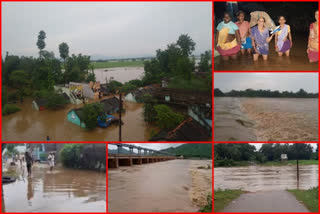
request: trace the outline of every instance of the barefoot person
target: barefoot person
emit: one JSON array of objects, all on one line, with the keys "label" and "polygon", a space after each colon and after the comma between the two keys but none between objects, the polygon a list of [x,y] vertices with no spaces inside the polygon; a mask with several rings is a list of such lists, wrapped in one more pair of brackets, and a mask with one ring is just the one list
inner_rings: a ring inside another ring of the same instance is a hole
[{"label": "barefoot person", "polygon": [[55,163],[54,153],[52,152],[51,152],[48,157],[49,164],[50,168],[50,171],[52,171]]},{"label": "barefoot person", "polygon": [[318,35],[319,37],[318,30],[318,9],[315,13],[315,19],[316,21],[310,25],[310,30],[309,35],[308,46],[307,50],[309,61],[310,63],[319,61],[318,60],[318,44],[319,46],[318,39]]},{"label": "barefoot person", "polygon": [[249,55],[251,53],[252,45],[252,41],[250,37],[251,33],[250,25],[249,22],[244,20],[245,16],[245,14],[243,11],[239,11],[237,14],[238,22],[237,20],[236,24],[239,28],[241,43],[241,53],[244,54],[245,54],[246,49]]},{"label": "barefoot person", "polygon": [[276,32],[275,35],[275,49],[278,53],[279,56],[282,56],[284,52],[286,56],[289,56],[290,52],[290,48],[292,47],[292,38],[291,33],[290,26],[286,24],[286,20],[284,16],[280,16],[278,22],[279,20],[280,27],[280,31]]},{"label": "barefoot person", "polygon": [[240,50],[240,38],[239,29],[237,25],[233,22],[231,21],[231,17],[229,13],[225,12],[224,15],[224,21],[221,22],[217,27],[217,40],[215,41],[215,45],[217,50],[222,56],[224,60],[229,60],[229,56],[230,57],[236,60],[237,54]]},{"label": "barefoot person", "polygon": [[258,23],[257,26],[253,27],[251,30],[251,35],[253,39],[252,43],[253,49],[253,57],[254,61],[257,61],[260,54],[261,55],[263,56],[263,60],[267,60],[268,59],[269,47],[269,43],[272,39],[274,34],[273,33],[270,37],[269,34],[269,32],[267,28],[263,25],[265,25],[265,18],[261,17],[258,19]]}]

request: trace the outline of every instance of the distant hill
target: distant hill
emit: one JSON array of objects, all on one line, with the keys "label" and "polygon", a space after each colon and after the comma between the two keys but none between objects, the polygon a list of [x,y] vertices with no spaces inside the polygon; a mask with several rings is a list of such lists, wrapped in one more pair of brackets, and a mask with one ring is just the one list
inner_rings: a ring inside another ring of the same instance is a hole
[{"label": "distant hill", "polygon": [[200,143],[196,144],[192,143],[188,143],[184,144],[175,148],[171,147],[167,149],[161,150],[161,151],[170,153],[174,153],[179,156],[182,155],[185,157],[197,157],[208,158],[212,158],[212,144],[206,143]]}]

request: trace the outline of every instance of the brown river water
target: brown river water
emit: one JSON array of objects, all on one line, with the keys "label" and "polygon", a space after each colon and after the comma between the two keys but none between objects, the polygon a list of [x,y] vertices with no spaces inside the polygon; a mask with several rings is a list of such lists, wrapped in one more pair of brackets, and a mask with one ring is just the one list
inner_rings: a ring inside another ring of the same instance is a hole
[{"label": "brown river water", "polygon": [[199,166],[207,167],[207,165],[212,166],[212,160],[173,160],[169,161],[141,165],[136,165],[129,167],[123,167],[108,170],[108,211],[111,212],[197,212],[200,208],[206,204],[206,198],[209,192],[212,192],[212,169],[198,169]]},{"label": "brown river water", "polygon": [[[42,141],[46,140],[46,136],[49,136],[52,141],[118,141],[119,133],[119,128],[114,124],[104,129],[99,127],[89,131],[78,126],[68,121],[67,116],[68,111],[74,108],[80,108],[82,104],[78,105],[70,104],[63,109],[55,111],[47,110],[41,111],[37,111],[32,108],[32,99],[25,99],[23,104],[16,104],[23,109],[19,112],[6,116],[2,116],[2,141]],[[126,112],[122,114],[122,120],[124,124],[122,127],[122,141],[145,141],[149,139],[150,135],[149,135],[151,128],[144,122],[142,114],[142,104],[130,102],[124,102],[124,107]]]},{"label": "brown river water", "polygon": [[3,190],[2,211],[9,212],[106,212],[106,174],[94,171],[82,170],[77,170],[61,168],[55,168],[51,173],[47,164],[34,164],[32,169],[34,174],[28,178],[25,166],[20,171],[20,165],[16,166],[18,167],[19,177],[16,182],[3,185]]},{"label": "brown river water", "polygon": [[215,126],[214,139],[217,141],[318,141],[318,99],[308,98],[309,99],[299,98],[240,98],[225,97],[221,98],[215,98],[214,101],[215,110],[214,115]]},{"label": "brown river water", "polygon": [[222,167],[214,168],[214,190],[223,189],[241,189],[247,191],[253,192],[260,191],[281,190],[292,189],[309,189],[318,186],[318,165],[300,165],[299,172],[299,183],[297,180],[296,165],[291,165],[287,166],[260,166],[238,167]]},{"label": "brown river water", "polygon": [[96,75],[96,80],[102,82],[100,83],[105,83],[107,77],[108,81],[112,78],[122,83],[124,83],[133,79],[142,79],[144,72],[144,68],[142,67],[116,67],[114,68],[108,68],[94,69],[95,77]]},{"label": "brown river water", "polygon": [[220,56],[214,58],[214,70],[219,71],[230,71],[234,70],[251,71],[318,71],[318,63],[309,63],[306,50],[307,44],[307,36],[302,37],[293,35],[293,46],[290,53],[290,57],[283,56],[279,57],[274,47],[274,39],[270,42],[269,49],[269,57],[267,61],[263,61],[261,55],[258,61],[254,62],[252,56],[244,55],[239,55],[236,60],[231,60],[224,62]]}]

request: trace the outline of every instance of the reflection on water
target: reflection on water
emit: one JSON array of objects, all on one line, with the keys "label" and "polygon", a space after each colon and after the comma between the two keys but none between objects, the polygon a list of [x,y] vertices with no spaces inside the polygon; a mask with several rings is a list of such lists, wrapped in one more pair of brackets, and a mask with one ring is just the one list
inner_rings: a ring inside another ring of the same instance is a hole
[{"label": "reflection on water", "polygon": [[96,77],[96,81],[101,81],[99,82],[104,83],[106,82],[106,77],[108,80],[109,81],[111,77],[112,78],[117,81],[124,83],[131,80],[136,79],[142,79],[144,72],[144,68],[142,67],[117,67],[113,68],[109,68],[95,69],[94,72]]},{"label": "reflection on water", "polygon": [[303,37],[297,37],[293,36],[294,43],[289,57],[284,56],[280,57],[277,54],[274,48],[274,38],[269,46],[270,49],[269,54],[269,58],[266,62],[262,60],[261,55],[258,61],[254,62],[252,56],[245,55],[243,56],[239,55],[238,60],[230,60],[226,62],[223,61],[220,56],[215,58],[214,59],[214,70],[221,71],[233,70],[254,71],[314,71],[318,71],[318,63],[309,63],[306,50],[307,44],[307,35]]},{"label": "reflection on water", "polygon": [[[198,203],[192,203],[192,201],[196,201],[201,194],[198,190],[202,190],[204,195],[211,190],[211,180],[207,177],[210,177],[212,172],[211,170],[195,172],[196,166],[200,165],[204,166],[212,161],[178,160],[172,160],[170,161],[160,162],[143,165],[135,165],[131,167],[121,167],[117,169],[109,169],[108,174],[108,211],[111,212],[195,212],[199,210]],[[195,177],[202,174],[206,174],[203,178]]]},{"label": "reflection on water", "polygon": [[224,167],[214,168],[214,186],[215,190],[219,189],[242,189],[248,191],[275,190],[296,189],[307,189],[318,186],[318,165],[307,165],[299,166],[299,184],[297,181],[297,173],[295,164],[290,166],[260,166],[238,167],[226,168]]},{"label": "reflection on water", "polygon": [[222,98],[215,98],[215,113],[214,115],[215,127],[214,139],[217,141],[278,141],[318,141],[318,99],[290,98],[242,98],[224,97]]},{"label": "reflection on water", "polygon": [[26,167],[22,169],[19,179],[14,183],[3,185],[4,202],[6,212],[106,212],[106,178],[105,173],[83,170],[76,170],[60,168],[54,169],[51,173],[47,165],[39,164],[35,164],[33,167],[33,174],[31,177],[27,177]]},{"label": "reflection on water", "polygon": [[[48,110],[42,111],[37,111],[32,108],[32,99],[26,99],[23,104],[18,104],[22,111],[3,117],[2,118],[2,140],[7,141],[41,141],[46,140],[46,136],[49,136],[51,140],[56,141],[118,141],[119,132],[118,130],[118,126],[114,125],[110,126],[106,129],[97,127],[96,129],[90,131],[83,129],[67,120],[67,112],[74,108],[79,108],[83,105],[76,105],[70,104],[63,109],[55,111]],[[142,104],[130,102],[124,102],[125,113],[121,116],[124,123],[122,127],[122,140],[129,141],[145,141],[149,139],[149,133],[151,128],[144,122],[142,114]]]}]

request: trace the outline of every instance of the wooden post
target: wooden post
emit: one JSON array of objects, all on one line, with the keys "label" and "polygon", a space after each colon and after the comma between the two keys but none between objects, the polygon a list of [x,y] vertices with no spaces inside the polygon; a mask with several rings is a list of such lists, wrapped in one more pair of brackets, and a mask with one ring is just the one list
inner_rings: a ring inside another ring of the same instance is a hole
[{"label": "wooden post", "polygon": [[122,136],[121,130],[122,132],[121,128],[121,124],[122,118],[121,120],[122,108],[122,95],[120,91],[119,99],[120,97],[119,112],[119,142],[123,141],[122,140],[121,134]]},{"label": "wooden post", "polygon": [[299,162],[297,157],[297,180],[299,183]]}]

